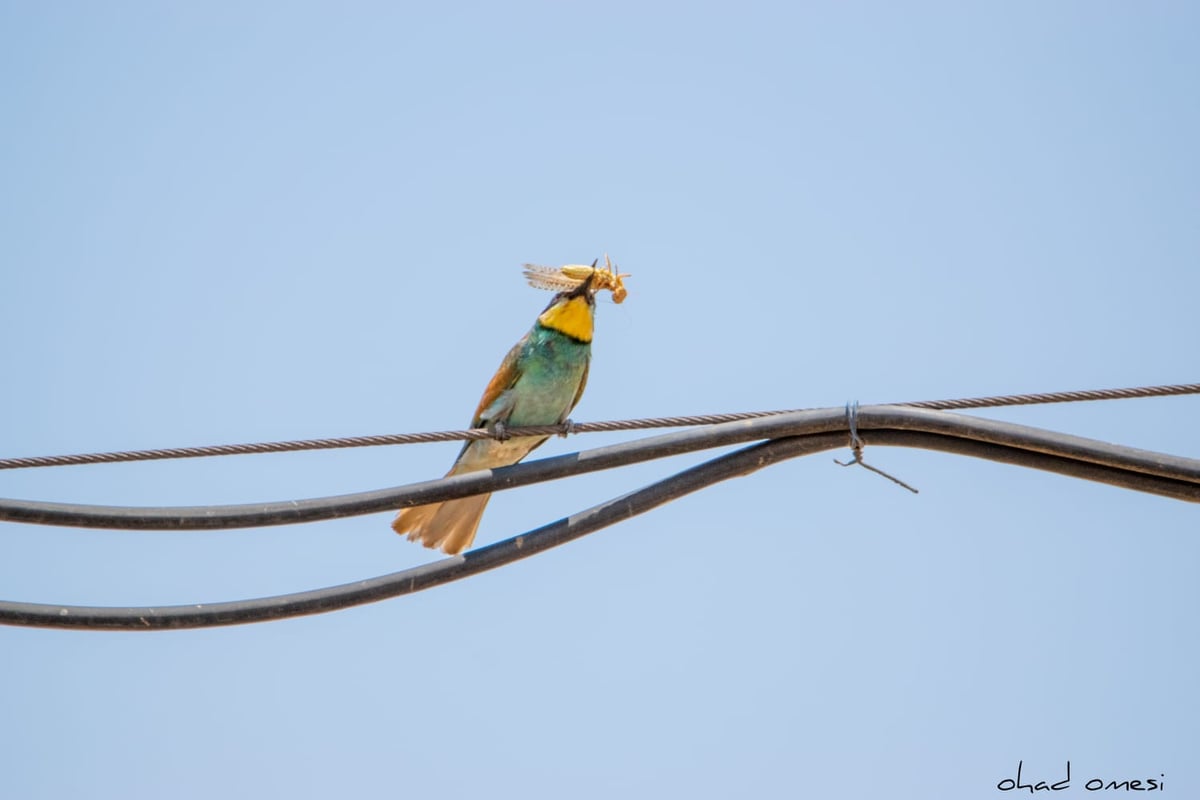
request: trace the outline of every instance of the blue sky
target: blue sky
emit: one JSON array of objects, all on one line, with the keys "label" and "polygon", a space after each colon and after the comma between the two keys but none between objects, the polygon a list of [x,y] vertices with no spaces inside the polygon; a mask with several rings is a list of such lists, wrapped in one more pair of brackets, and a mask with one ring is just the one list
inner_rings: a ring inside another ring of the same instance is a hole
[{"label": "blue sky", "polygon": [[[549,298],[523,285],[520,264],[589,262],[607,251],[630,277],[626,303],[600,305],[590,383],[576,421],[1194,381],[1200,287],[1200,112],[1196,6],[1184,3],[537,4],[46,4],[0,3],[0,361],[6,372],[0,457],[457,428],[464,426],[496,364]],[[179,798],[348,795],[467,797],[990,797],[1016,767],[1056,781],[1072,760],[1071,796],[1086,795],[1084,780],[1164,777],[1173,794],[1200,792],[1195,506],[1072,479],[940,454],[875,447],[867,459],[921,489],[919,497],[818,455],[724,484],[510,568],[406,598],[318,617],[226,629],[145,634],[0,629],[0,786],[7,797]],[[373,516],[286,528],[187,534],[68,530],[0,523],[0,598],[83,605],[165,605],[258,597],[375,576],[434,559]],[[442,475],[458,448],[445,444],[355,451],[0,472],[0,496],[121,505],[194,505],[302,498],[388,487]],[[983,415],[1184,456],[1200,453],[1194,397],[979,412]],[[479,542],[499,541],[694,463],[694,456],[519,490],[494,497]],[[633,434],[551,440],[542,456],[633,438]]]}]

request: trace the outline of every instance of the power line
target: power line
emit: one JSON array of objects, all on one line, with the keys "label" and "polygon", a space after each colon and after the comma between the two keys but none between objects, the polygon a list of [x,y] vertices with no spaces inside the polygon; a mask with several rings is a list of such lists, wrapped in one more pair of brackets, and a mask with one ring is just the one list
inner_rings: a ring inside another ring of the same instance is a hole
[{"label": "power line", "polygon": [[[0,470],[43,467],[305,451],[493,438],[497,433],[486,429],[464,430],[283,441],[49,456],[19,457],[0,459]],[[1200,394],[1200,383],[1114,389],[1073,391],[899,403],[893,405],[941,410],[960,410],[1007,406]],[[791,413],[805,409],[780,410],[635,419],[543,426],[512,427],[503,433],[507,436],[541,436],[699,426]]]},{"label": "power line", "polygon": [[[332,611],[412,593],[501,567],[580,537],[727,478],[746,474],[786,456],[784,450],[795,450],[801,443],[797,438],[764,443],[726,455],[580,513],[498,543],[391,574],[320,589],[242,601],[162,607],[131,608],[64,606],[0,601],[0,623],[20,626],[106,630],[154,630],[209,627],[267,621]],[[837,447],[840,436],[825,434],[827,448]]]},{"label": "power line", "polygon": [[[827,409],[739,421],[406,487],[314,501],[292,514],[279,505],[218,507],[191,511],[224,515],[223,524],[279,524],[382,511],[396,507],[525,485],[558,477],[754,439],[769,439],[714,459],[556,522],[486,547],[396,573],[342,585],[272,597],[211,604],[132,608],[67,606],[0,601],[0,623],[24,626],[110,630],[153,630],[208,627],[257,622],[331,611],[420,591],[512,563],[626,519],[723,480],[743,476],[786,459],[845,446],[849,427],[847,412]],[[858,408],[855,420],[860,439],[870,445],[917,447],[1009,463],[1200,503],[1200,461],[1145,451],[1028,427],[944,412],[892,406]],[[4,500],[0,513],[11,516],[18,502],[16,521],[79,524],[86,521],[31,517],[41,505],[43,512],[94,513],[97,508]],[[167,522],[163,514],[186,513],[188,509],[102,509],[103,513],[126,512],[148,513],[155,524],[113,527],[157,527]],[[266,512],[268,519],[251,520],[251,508]],[[193,527],[234,527],[198,524]]]},{"label": "power line", "polygon": [[[375,513],[495,491],[702,450],[763,440],[838,431],[844,444],[849,428],[845,409],[822,409],[783,413],[680,431],[570,454],[399,487],[331,497],[221,506],[147,508],[69,504],[40,501],[0,499],[0,520],[47,525],[133,530],[211,530],[293,524]],[[884,431],[913,431],[1055,455],[1143,476],[1147,480],[1132,488],[1149,491],[1189,500],[1200,498],[1200,461],[1126,447],[1015,424],[938,411],[898,406],[864,406],[857,410],[857,429],[867,443],[875,445]]]},{"label": "power line", "polygon": [[1110,389],[1066,391],[1043,393],[1010,395],[937,401],[923,401],[898,404],[907,406],[939,410],[962,410],[978,408],[1071,402],[1145,398],[1194,394],[1200,394],[1200,383]]}]

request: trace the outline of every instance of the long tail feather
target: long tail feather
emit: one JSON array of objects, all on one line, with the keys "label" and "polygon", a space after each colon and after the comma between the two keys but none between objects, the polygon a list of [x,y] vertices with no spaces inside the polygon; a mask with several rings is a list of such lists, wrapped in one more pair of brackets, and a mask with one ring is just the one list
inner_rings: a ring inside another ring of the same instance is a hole
[{"label": "long tail feather", "polygon": [[483,494],[454,500],[401,509],[391,526],[399,535],[407,535],[409,541],[419,541],[428,548],[440,548],[446,553],[452,555],[462,552],[473,543],[480,521],[491,495]]}]

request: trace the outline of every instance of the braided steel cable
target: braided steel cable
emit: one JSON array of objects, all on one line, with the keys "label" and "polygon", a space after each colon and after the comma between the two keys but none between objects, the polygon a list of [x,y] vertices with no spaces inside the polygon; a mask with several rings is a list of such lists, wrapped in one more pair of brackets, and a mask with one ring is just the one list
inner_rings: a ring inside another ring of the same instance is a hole
[{"label": "braided steel cable", "polygon": [[939,410],[955,410],[1037,404],[1143,398],[1196,394],[1200,394],[1200,384],[1175,384],[1154,386],[1099,390],[1064,391],[1047,393],[1011,395],[936,401],[926,401],[903,403],[898,405]]},{"label": "braided steel cable", "polygon": [[[50,456],[17,457],[0,459],[0,470],[236,455],[260,454],[468,440],[496,437],[496,433],[486,429],[297,440]],[[938,410],[958,410],[1021,405],[1174,396],[1200,393],[1200,383],[1114,389],[1073,391],[898,403],[893,405]],[[561,435],[709,425],[791,413],[805,409],[663,417],[582,423],[567,422],[561,425],[513,427],[504,432],[505,436]]]}]

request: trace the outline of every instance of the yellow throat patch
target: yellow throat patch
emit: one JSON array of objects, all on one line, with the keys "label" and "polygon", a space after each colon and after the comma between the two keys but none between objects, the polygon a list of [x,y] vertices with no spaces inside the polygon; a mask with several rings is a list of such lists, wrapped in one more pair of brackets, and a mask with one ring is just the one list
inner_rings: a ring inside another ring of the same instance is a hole
[{"label": "yellow throat patch", "polygon": [[585,296],[571,297],[555,304],[542,313],[538,318],[539,323],[545,327],[559,332],[569,337],[585,343],[590,343],[593,335],[593,318],[592,307]]}]

